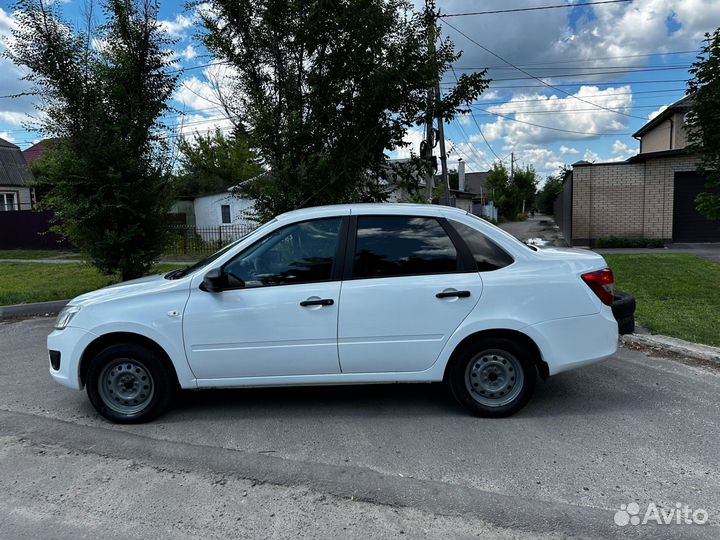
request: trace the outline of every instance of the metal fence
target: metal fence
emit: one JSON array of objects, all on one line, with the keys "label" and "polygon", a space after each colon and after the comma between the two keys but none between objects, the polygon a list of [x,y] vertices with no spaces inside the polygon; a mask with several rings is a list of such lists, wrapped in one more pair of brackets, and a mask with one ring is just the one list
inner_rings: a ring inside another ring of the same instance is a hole
[{"label": "metal fence", "polygon": [[211,254],[232,242],[252,232],[257,226],[249,221],[236,224],[230,224],[213,227],[198,227],[187,225],[170,225],[170,238],[165,252],[165,256],[203,257]]}]

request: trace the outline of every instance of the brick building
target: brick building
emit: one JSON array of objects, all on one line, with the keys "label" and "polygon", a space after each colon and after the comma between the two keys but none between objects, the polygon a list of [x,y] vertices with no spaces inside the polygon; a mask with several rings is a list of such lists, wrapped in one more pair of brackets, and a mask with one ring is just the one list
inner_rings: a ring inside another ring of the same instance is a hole
[{"label": "brick building", "polygon": [[573,164],[573,169],[566,174],[563,192],[556,202],[556,219],[563,230],[565,237],[571,245],[592,245],[599,239],[611,236],[660,239],[670,242],[720,242],[720,222],[707,220],[696,211],[694,199],[704,188],[705,180],[695,173],[697,158],[688,154],[686,146],[685,116],[689,108],[689,98],[684,98],[666,109],[633,135],[640,140],[640,153],[622,162],[592,163],[581,161]]}]

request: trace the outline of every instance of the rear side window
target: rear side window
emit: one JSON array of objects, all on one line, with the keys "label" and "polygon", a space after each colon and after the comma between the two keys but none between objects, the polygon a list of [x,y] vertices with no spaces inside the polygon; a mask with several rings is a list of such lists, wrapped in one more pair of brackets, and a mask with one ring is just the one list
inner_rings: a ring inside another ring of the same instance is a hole
[{"label": "rear side window", "polygon": [[476,263],[478,271],[483,272],[497,270],[513,263],[514,259],[496,244],[480,232],[469,226],[456,221],[450,221],[452,225],[468,246]]},{"label": "rear side window", "polygon": [[401,216],[359,216],[358,220],[356,244],[352,274],[354,278],[366,278],[446,273],[455,272],[458,267],[458,257],[456,249],[452,241],[436,218]]}]

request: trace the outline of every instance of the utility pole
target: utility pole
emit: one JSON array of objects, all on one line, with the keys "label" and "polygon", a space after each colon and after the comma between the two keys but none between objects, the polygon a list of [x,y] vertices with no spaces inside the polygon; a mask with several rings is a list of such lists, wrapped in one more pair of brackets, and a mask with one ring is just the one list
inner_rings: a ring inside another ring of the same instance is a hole
[{"label": "utility pole", "polygon": [[[435,87],[429,87],[427,97],[428,102],[425,123],[425,129],[424,152],[421,152],[425,165],[426,194],[428,203],[432,203],[434,173],[433,160],[434,134],[434,130],[433,126],[434,120]],[[428,62],[435,57],[435,13],[431,15],[426,5],[426,15],[428,57]]]},{"label": "utility pole", "polygon": [[[440,150],[440,155],[442,176],[446,194],[447,201],[447,205],[450,206],[452,201],[451,197],[449,180],[449,176],[445,143],[444,130],[444,121],[442,117],[438,115],[437,117],[438,127],[438,134]],[[436,94],[438,101],[441,97],[440,90],[439,78],[436,85]]]}]

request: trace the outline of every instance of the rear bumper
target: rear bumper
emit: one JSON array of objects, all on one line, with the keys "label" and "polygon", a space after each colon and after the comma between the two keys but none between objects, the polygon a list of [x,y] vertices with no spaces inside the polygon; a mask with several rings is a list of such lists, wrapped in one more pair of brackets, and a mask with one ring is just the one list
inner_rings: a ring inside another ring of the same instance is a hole
[{"label": "rear bumper", "polygon": [[603,306],[599,313],[585,316],[559,319],[548,321],[523,328],[522,331],[532,338],[538,346],[548,367],[549,375],[554,375],[562,372],[605,360],[616,353],[618,345],[618,326],[609,306]]},{"label": "rear bumper", "polygon": [[47,347],[49,351],[53,351],[56,357],[59,352],[59,369],[55,369],[49,357],[49,372],[56,382],[71,389],[80,390],[82,387],[79,368],[82,353],[88,345],[96,336],[92,333],[82,329],[73,327],[68,327],[62,330],[55,330],[47,337]]}]

